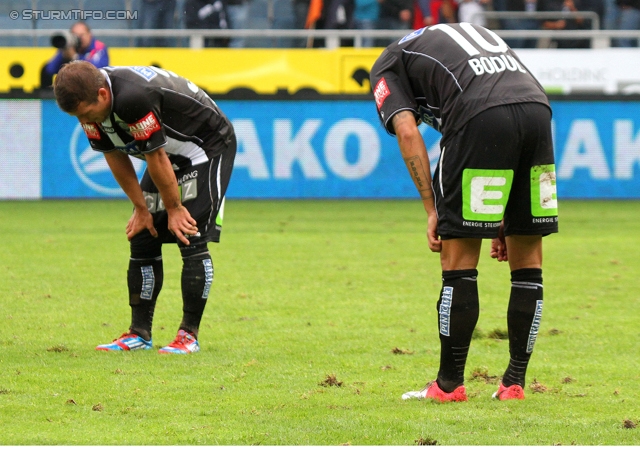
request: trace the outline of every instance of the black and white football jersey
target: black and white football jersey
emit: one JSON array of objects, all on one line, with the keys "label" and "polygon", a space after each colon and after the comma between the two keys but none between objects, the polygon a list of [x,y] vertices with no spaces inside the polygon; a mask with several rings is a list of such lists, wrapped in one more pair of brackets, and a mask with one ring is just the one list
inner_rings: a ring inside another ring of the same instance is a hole
[{"label": "black and white football jersey", "polygon": [[106,152],[118,150],[144,160],[144,155],[163,146],[176,170],[203,163],[222,152],[231,141],[233,130],[228,119],[215,103],[204,91],[188,80],[172,72],[154,67],[136,66],[121,67],[106,67],[101,69],[107,80],[112,97],[112,106],[110,116],[100,124],[88,123],[82,124],[92,148],[97,151]]},{"label": "black and white football jersey", "polygon": [[442,133],[444,140],[456,132],[474,116],[491,107],[515,103],[534,102],[549,105],[548,99],[542,87],[517,56],[497,34],[485,28],[467,23],[453,24],[440,24],[417,30],[387,47],[372,67],[370,80],[379,116],[387,131],[393,135],[393,128],[390,120],[398,111],[409,110],[415,113],[416,119],[426,123]]}]

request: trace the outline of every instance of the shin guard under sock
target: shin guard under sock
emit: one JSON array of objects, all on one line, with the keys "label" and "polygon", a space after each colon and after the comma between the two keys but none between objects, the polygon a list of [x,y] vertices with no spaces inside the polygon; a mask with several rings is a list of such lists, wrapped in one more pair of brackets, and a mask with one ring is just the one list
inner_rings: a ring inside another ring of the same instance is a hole
[{"label": "shin guard under sock", "polygon": [[508,387],[514,384],[524,386],[527,367],[530,359],[538,332],[542,313],[543,299],[542,270],[537,268],[526,268],[513,271],[511,275],[512,284],[507,316],[508,322],[510,361],[502,380],[503,384]]},{"label": "shin guard under sock", "polygon": [[182,286],[183,308],[183,319],[179,328],[191,333],[197,338],[200,323],[207,301],[214,274],[213,266],[210,254],[207,251],[199,254],[187,257],[183,257],[183,265],[181,282]]},{"label": "shin guard under sock", "polygon": [[438,323],[441,348],[440,365],[437,380],[439,387],[446,392],[452,392],[455,388],[464,383],[464,370],[471,340],[479,315],[479,305],[477,283],[478,270],[472,269],[467,270],[442,271],[443,286],[437,307],[439,315]]},{"label": "shin guard under sock", "polygon": [[136,333],[146,340],[150,340],[151,336],[152,324],[156,301],[163,284],[163,269],[162,256],[151,259],[137,259],[131,258],[127,275],[130,304],[132,311],[131,323],[130,330]]}]

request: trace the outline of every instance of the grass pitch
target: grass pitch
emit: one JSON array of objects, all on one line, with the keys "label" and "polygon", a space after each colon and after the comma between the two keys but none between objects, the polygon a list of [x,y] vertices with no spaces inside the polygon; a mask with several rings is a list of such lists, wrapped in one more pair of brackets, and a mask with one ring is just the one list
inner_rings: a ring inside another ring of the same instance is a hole
[{"label": "grass pitch", "polygon": [[200,331],[201,353],[185,357],[163,356],[156,349],[172,341],[181,316],[180,257],[176,246],[164,246],[165,281],[155,314],[154,350],[120,354],[94,351],[95,345],[114,339],[127,329],[130,320],[126,284],[128,245],[124,231],[131,209],[126,201],[0,202],[0,445],[404,445],[478,446],[483,445],[637,445],[640,439],[640,362],[637,346],[640,329],[640,218],[640,202],[560,202],[560,234],[545,238],[545,303],[541,329],[527,377],[526,401],[500,403],[490,399],[507,364],[506,308],[509,291],[508,265],[490,260],[486,242],[479,268],[481,316],[466,368],[469,403],[402,402],[402,392],[419,389],[437,373],[439,348],[435,307],[440,287],[439,259],[426,248],[426,219],[420,201],[229,201],[220,245],[210,244],[215,270],[214,284]]}]

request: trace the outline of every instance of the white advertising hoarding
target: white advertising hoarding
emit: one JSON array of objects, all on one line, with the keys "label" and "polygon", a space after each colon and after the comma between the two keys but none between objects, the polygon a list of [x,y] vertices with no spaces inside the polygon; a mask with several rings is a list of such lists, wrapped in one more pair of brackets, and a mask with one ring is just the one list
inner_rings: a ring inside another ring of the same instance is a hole
[{"label": "white advertising hoarding", "polygon": [[0,100],[0,199],[41,199],[41,136],[42,132],[41,115],[42,102],[38,100]]},{"label": "white advertising hoarding", "polygon": [[597,93],[610,95],[617,94],[640,94],[640,48],[610,48],[608,49],[519,49],[515,50],[523,62],[549,93],[570,94]]}]

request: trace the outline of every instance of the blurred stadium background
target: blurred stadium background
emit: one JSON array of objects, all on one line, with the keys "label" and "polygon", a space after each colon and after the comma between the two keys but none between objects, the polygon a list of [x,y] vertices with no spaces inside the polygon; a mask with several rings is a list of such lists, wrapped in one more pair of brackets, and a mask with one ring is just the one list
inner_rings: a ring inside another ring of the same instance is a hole
[{"label": "blurred stadium background", "polygon": [[[41,86],[40,71],[55,52],[50,37],[83,17],[96,37],[109,47],[110,65],[155,65],[183,75],[210,93],[232,120],[238,132],[239,149],[229,198],[412,198],[417,196],[397,152],[397,144],[380,127],[370,93],[369,69],[383,48],[365,46],[367,37],[390,42],[411,30],[385,30],[293,28],[294,0],[251,0],[245,29],[187,29],[179,13],[184,0],[178,0],[173,29],[143,29],[143,0],[2,0],[0,8],[0,200],[66,198],[124,198],[101,156],[90,150],[76,120],[58,110],[49,88]],[[590,26],[577,30],[506,29],[501,21],[514,13],[487,11],[484,19],[504,40],[532,39],[536,47],[515,49],[526,65],[545,87],[553,103],[559,199],[633,199],[640,198],[640,48],[614,47],[619,37],[639,38],[640,31],[605,29],[604,19],[593,13],[583,13]],[[423,131],[433,163],[437,161],[439,135],[432,130]],[[244,47],[208,46],[211,39],[225,40],[243,37]],[[581,48],[555,48],[558,40],[585,39],[587,45]],[[166,47],[146,47],[140,40],[166,37]],[[535,18],[575,18],[578,13],[539,13]],[[100,18],[107,11],[118,12],[114,21]],[[51,13],[63,11],[66,19]]]}]

